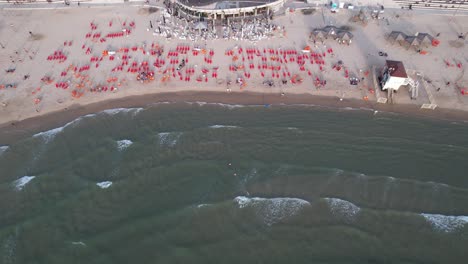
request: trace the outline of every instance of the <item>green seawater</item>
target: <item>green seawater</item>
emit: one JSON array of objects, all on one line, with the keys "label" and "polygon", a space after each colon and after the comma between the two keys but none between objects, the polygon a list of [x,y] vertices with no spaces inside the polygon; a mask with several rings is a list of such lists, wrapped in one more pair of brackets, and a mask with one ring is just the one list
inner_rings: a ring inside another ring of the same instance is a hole
[{"label": "green seawater", "polygon": [[[60,128],[40,133],[0,149],[0,263],[45,263],[49,264],[108,263],[467,263],[468,256],[468,123],[416,119],[393,114],[362,110],[291,106],[257,106],[247,107],[189,103],[183,104],[159,104],[140,109],[115,109],[79,118]],[[107,188],[101,188],[96,183],[113,183]],[[22,186],[25,176],[36,176]]]}]

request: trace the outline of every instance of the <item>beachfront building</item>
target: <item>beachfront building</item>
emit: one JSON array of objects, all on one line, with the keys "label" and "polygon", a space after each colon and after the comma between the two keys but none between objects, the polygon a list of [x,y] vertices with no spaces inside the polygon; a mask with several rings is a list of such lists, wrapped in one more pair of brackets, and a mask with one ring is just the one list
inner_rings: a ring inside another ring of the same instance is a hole
[{"label": "beachfront building", "polygon": [[249,0],[227,1],[211,1],[181,0],[172,0],[172,4],[182,16],[197,18],[215,19],[238,18],[243,18],[251,16],[266,15],[271,15],[275,12],[279,11],[281,7],[283,7],[285,0]]},{"label": "beachfront building", "polygon": [[407,85],[409,80],[406,71],[405,67],[401,61],[397,61],[387,60],[385,66],[379,79],[382,90],[388,90],[388,89],[396,91],[402,86]]}]

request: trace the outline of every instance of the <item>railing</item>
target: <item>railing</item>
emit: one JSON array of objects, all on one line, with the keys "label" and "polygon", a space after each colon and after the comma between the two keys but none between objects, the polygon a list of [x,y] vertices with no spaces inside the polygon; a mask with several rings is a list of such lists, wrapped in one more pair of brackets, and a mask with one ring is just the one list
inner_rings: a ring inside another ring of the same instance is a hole
[{"label": "railing", "polygon": [[204,7],[189,6],[182,3],[178,1],[176,1],[177,5],[188,11],[196,13],[204,13],[222,15],[229,15],[249,12],[253,12],[256,10],[264,8],[271,8],[272,10],[276,10],[280,8],[284,4],[285,0],[279,0],[277,1],[260,5],[247,7],[237,8],[215,9],[211,9]]},{"label": "railing", "polygon": [[461,11],[468,11],[468,0],[459,0],[455,1],[449,0],[426,0],[422,1],[414,0],[392,0],[397,3],[402,7],[408,9],[411,4],[411,9],[430,9],[435,10],[454,11],[452,12]]}]

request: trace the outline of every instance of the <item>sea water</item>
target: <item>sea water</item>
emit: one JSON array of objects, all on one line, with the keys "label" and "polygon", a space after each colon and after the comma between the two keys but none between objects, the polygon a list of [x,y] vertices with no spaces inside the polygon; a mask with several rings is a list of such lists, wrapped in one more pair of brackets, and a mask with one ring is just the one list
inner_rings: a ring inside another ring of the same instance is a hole
[{"label": "sea water", "polygon": [[343,109],[325,109],[302,106],[234,106],[198,103],[152,105],[145,108],[114,109],[81,117],[60,127],[37,133],[27,138],[0,148],[0,263],[443,263],[464,263],[468,246],[468,124],[410,118],[390,113]]}]

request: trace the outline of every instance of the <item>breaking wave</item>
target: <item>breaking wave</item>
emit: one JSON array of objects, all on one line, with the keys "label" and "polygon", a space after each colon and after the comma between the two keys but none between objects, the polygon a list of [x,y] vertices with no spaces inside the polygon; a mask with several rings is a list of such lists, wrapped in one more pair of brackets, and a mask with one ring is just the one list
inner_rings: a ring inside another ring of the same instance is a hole
[{"label": "breaking wave", "polygon": [[211,125],[213,126],[209,126],[209,128],[217,129],[222,128],[232,129],[233,128],[239,128],[238,126],[224,125]]},{"label": "breaking wave", "polygon": [[6,151],[9,149],[9,146],[0,146],[0,156]]},{"label": "breaking wave", "polygon": [[127,148],[134,143],[130,140],[124,139],[125,140],[120,140],[115,143],[117,143],[117,147],[119,151],[125,150]]},{"label": "breaking wave", "polygon": [[13,184],[16,190],[19,191],[23,190],[23,189],[29,182],[33,180],[36,176],[24,176],[14,181]]},{"label": "breaking wave", "polygon": [[333,176],[337,176],[354,178],[354,180],[359,181],[369,181],[375,179],[383,179],[388,184],[414,184],[418,186],[429,188],[435,191],[440,191],[446,189],[464,189],[457,187],[453,186],[443,183],[431,181],[421,181],[414,179],[400,178],[396,178],[389,176],[369,176],[365,174],[361,173],[344,171],[343,169],[334,168],[328,170],[332,172]]},{"label": "breaking wave", "polygon": [[431,224],[433,228],[439,231],[448,232],[452,232],[456,231],[456,230],[464,227],[464,225],[468,223],[468,216],[451,216],[436,214],[427,214],[423,213],[421,214],[425,219],[425,220]]},{"label": "breaking wave", "polygon": [[212,103],[197,101],[195,102],[187,102],[185,103],[192,104],[196,104],[200,106],[211,105],[219,106],[224,107],[229,109],[240,108],[254,106],[259,106],[257,105],[248,105],[232,104],[216,103]]},{"label": "breaking wave", "polygon": [[100,182],[95,184],[102,189],[105,189],[110,187],[113,183],[114,182],[108,181],[103,181],[105,182]]},{"label": "breaking wave", "polygon": [[39,137],[40,137],[47,143],[51,142],[55,137],[55,136],[61,132],[62,132],[65,127],[65,126],[61,127],[60,127],[46,131],[38,133],[32,136],[36,138]]},{"label": "breaking wave", "polygon": [[145,109],[142,108],[113,108],[115,109],[110,109],[104,110],[98,113],[103,113],[111,115],[115,115],[121,113],[131,113],[134,115],[135,115]]},{"label": "breaking wave", "polygon": [[99,112],[95,114],[90,114],[78,117],[70,122],[61,127],[56,128],[46,131],[37,133],[32,136],[36,138],[40,137],[44,139],[45,143],[48,143],[52,141],[55,137],[57,135],[62,132],[65,128],[76,125],[77,124],[83,120],[87,118],[95,117],[99,114],[115,115],[121,113],[131,113],[135,115],[144,109],[142,108],[116,108],[114,109],[110,109]]},{"label": "breaking wave", "polygon": [[80,241],[74,241],[70,243],[73,245],[86,246],[86,244],[84,242]]},{"label": "breaking wave", "polygon": [[178,140],[182,134],[181,132],[161,132],[163,133],[158,133],[158,136],[160,145],[165,146],[172,147],[176,145]]},{"label": "breaking wave", "polygon": [[244,196],[239,196],[233,199],[238,204],[239,208],[254,207],[257,215],[261,216],[265,223],[270,226],[278,222],[287,218],[298,214],[305,206],[309,206],[310,204],[308,201],[297,198],[263,198],[255,197],[251,198]]},{"label": "breaking wave", "polygon": [[360,212],[361,208],[352,203],[348,201],[337,198],[324,198],[324,199],[328,204],[333,215],[335,216],[344,218],[346,220],[353,220],[355,219],[357,214]]}]

